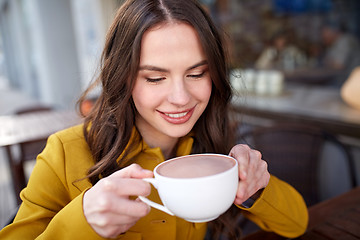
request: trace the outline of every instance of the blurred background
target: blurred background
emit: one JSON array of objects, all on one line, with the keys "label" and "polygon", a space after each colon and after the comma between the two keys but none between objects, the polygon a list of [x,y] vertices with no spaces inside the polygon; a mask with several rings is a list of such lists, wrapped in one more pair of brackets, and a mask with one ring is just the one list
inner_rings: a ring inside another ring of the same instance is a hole
[{"label": "blurred background", "polygon": [[95,75],[98,58],[101,53],[102,47],[107,29],[113,17],[115,11],[121,1],[109,0],[104,1],[88,0],[60,1],[52,0],[48,1],[38,0],[19,0],[7,1],[1,0],[0,23],[1,28],[0,42],[1,86],[20,91],[34,99],[59,108],[73,108],[75,100]]},{"label": "blurred background", "polygon": [[[99,58],[104,42],[106,32],[121,1],[109,0],[0,0],[0,126],[0,171],[0,222],[1,228],[6,224],[17,209],[19,202],[18,193],[24,186],[31,171],[34,161],[29,161],[29,150],[33,158],[44,147],[46,137],[49,133],[79,122],[74,120],[75,104],[81,93],[89,84],[96,75]],[[18,118],[13,117],[21,113],[36,110],[51,110],[52,114],[57,112],[58,116],[26,114]]]},{"label": "blurred background", "polygon": [[[306,202],[310,205],[349,190],[358,184],[360,165],[360,111],[359,105],[360,89],[354,93],[343,88],[348,80],[359,87],[360,77],[353,72],[360,66],[360,0],[202,0],[201,2],[211,15],[216,24],[226,33],[226,43],[231,61],[230,79],[235,91],[233,109],[237,116],[233,121],[238,130],[238,142],[245,142],[261,150],[270,163],[274,159],[279,161],[273,164],[272,171],[293,184],[306,194],[319,196],[310,196]],[[48,107],[53,111],[74,111],[76,101],[82,92],[97,75],[99,59],[103,46],[106,32],[117,8],[121,5],[122,0],[0,0],[0,116],[0,135],[4,140],[8,130],[4,125],[19,120],[15,117],[6,122],[5,117],[16,115],[20,110],[35,106]],[[16,209],[18,202],[14,193],[12,166],[7,149],[11,144],[4,141],[0,150],[0,206],[1,226],[5,225],[8,218]],[[299,156],[295,165],[284,160],[295,155]],[[297,171],[300,179],[291,179]],[[270,131],[270,137],[259,135]],[[28,131],[29,125],[25,125],[24,132]],[[279,157],[274,151],[283,152]],[[96,98],[96,92],[89,98]],[[284,135],[289,130],[291,135]]]}]

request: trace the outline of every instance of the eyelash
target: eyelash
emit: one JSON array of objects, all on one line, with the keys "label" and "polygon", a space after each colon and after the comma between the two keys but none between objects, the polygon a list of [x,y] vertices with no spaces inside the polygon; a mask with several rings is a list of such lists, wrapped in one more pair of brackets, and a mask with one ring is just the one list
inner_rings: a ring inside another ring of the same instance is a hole
[{"label": "eyelash", "polygon": [[203,71],[203,72],[199,74],[195,74],[187,75],[187,77],[196,78],[196,79],[199,78],[203,77],[205,73],[205,71]]},{"label": "eyelash", "polygon": [[146,78],[146,81],[150,83],[156,83],[166,78]]},{"label": "eyelash", "polygon": [[[150,83],[154,83],[161,82],[159,81],[166,79],[164,78],[146,78],[146,81]],[[188,77],[197,79],[203,77],[205,73],[205,71],[201,72],[203,73],[197,74],[192,74],[186,76]]]}]

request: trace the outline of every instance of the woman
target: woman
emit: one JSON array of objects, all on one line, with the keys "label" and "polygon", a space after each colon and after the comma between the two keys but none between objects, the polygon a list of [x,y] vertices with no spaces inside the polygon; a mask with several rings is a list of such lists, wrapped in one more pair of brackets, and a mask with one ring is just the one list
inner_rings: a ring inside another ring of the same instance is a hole
[{"label": "woman", "polygon": [[264,49],[264,50],[254,64],[257,69],[273,69],[282,71],[286,71],[290,72],[296,69],[305,67],[307,61],[304,53],[296,46],[289,41],[289,33],[283,30],[282,30],[275,33],[270,42],[271,42],[270,46]]},{"label": "woman", "polygon": [[[239,162],[239,186],[233,209],[212,223],[211,232],[215,235],[224,230],[235,208],[236,214],[241,212],[264,229],[290,237],[298,236],[305,231],[308,218],[305,204],[302,198],[292,187],[269,174],[260,153],[244,145],[238,145],[232,148],[232,140],[228,117],[228,107],[231,96],[224,49],[221,39],[210,19],[194,0],[128,0],[120,8],[109,31],[102,57],[102,68],[98,81],[102,86],[102,92],[91,113],[87,116],[83,125],[73,127],[50,136],[45,150],[40,154],[27,187],[21,194],[23,202],[14,222],[0,233],[2,239],[33,239],[37,237],[47,239],[102,239],[107,238],[130,239],[203,239],[208,227],[207,223],[191,223],[159,211],[138,200],[136,196],[147,196],[154,201],[160,201],[157,195],[142,178],[153,176],[151,170],[159,163],[172,157],[194,153],[212,152],[233,155]],[[230,233],[237,229],[228,229]]]}]

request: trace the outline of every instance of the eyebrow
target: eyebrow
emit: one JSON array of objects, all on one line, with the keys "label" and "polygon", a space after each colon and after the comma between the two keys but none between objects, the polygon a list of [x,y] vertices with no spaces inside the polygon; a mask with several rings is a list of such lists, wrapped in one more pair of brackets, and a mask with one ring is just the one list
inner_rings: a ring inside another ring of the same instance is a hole
[{"label": "eyebrow", "polygon": [[[147,70],[151,71],[164,72],[166,73],[171,72],[167,69],[155,66],[149,65],[143,65],[145,66],[140,66],[139,70],[141,71],[142,70]],[[203,60],[198,63],[194,64],[194,65],[189,67],[188,69],[187,67],[187,71],[194,69],[201,66],[206,65],[208,64],[207,60]]]}]

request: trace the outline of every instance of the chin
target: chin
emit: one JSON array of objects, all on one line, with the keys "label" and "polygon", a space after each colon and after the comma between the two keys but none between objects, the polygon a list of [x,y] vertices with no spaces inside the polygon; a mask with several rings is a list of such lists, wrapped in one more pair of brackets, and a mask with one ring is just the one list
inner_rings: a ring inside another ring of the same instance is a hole
[{"label": "chin", "polygon": [[171,129],[167,134],[167,135],[174,138],[178,138],[186,136],[192,129],[193,128],[187,128],[185,129],[175,129],[171,131]]}]

